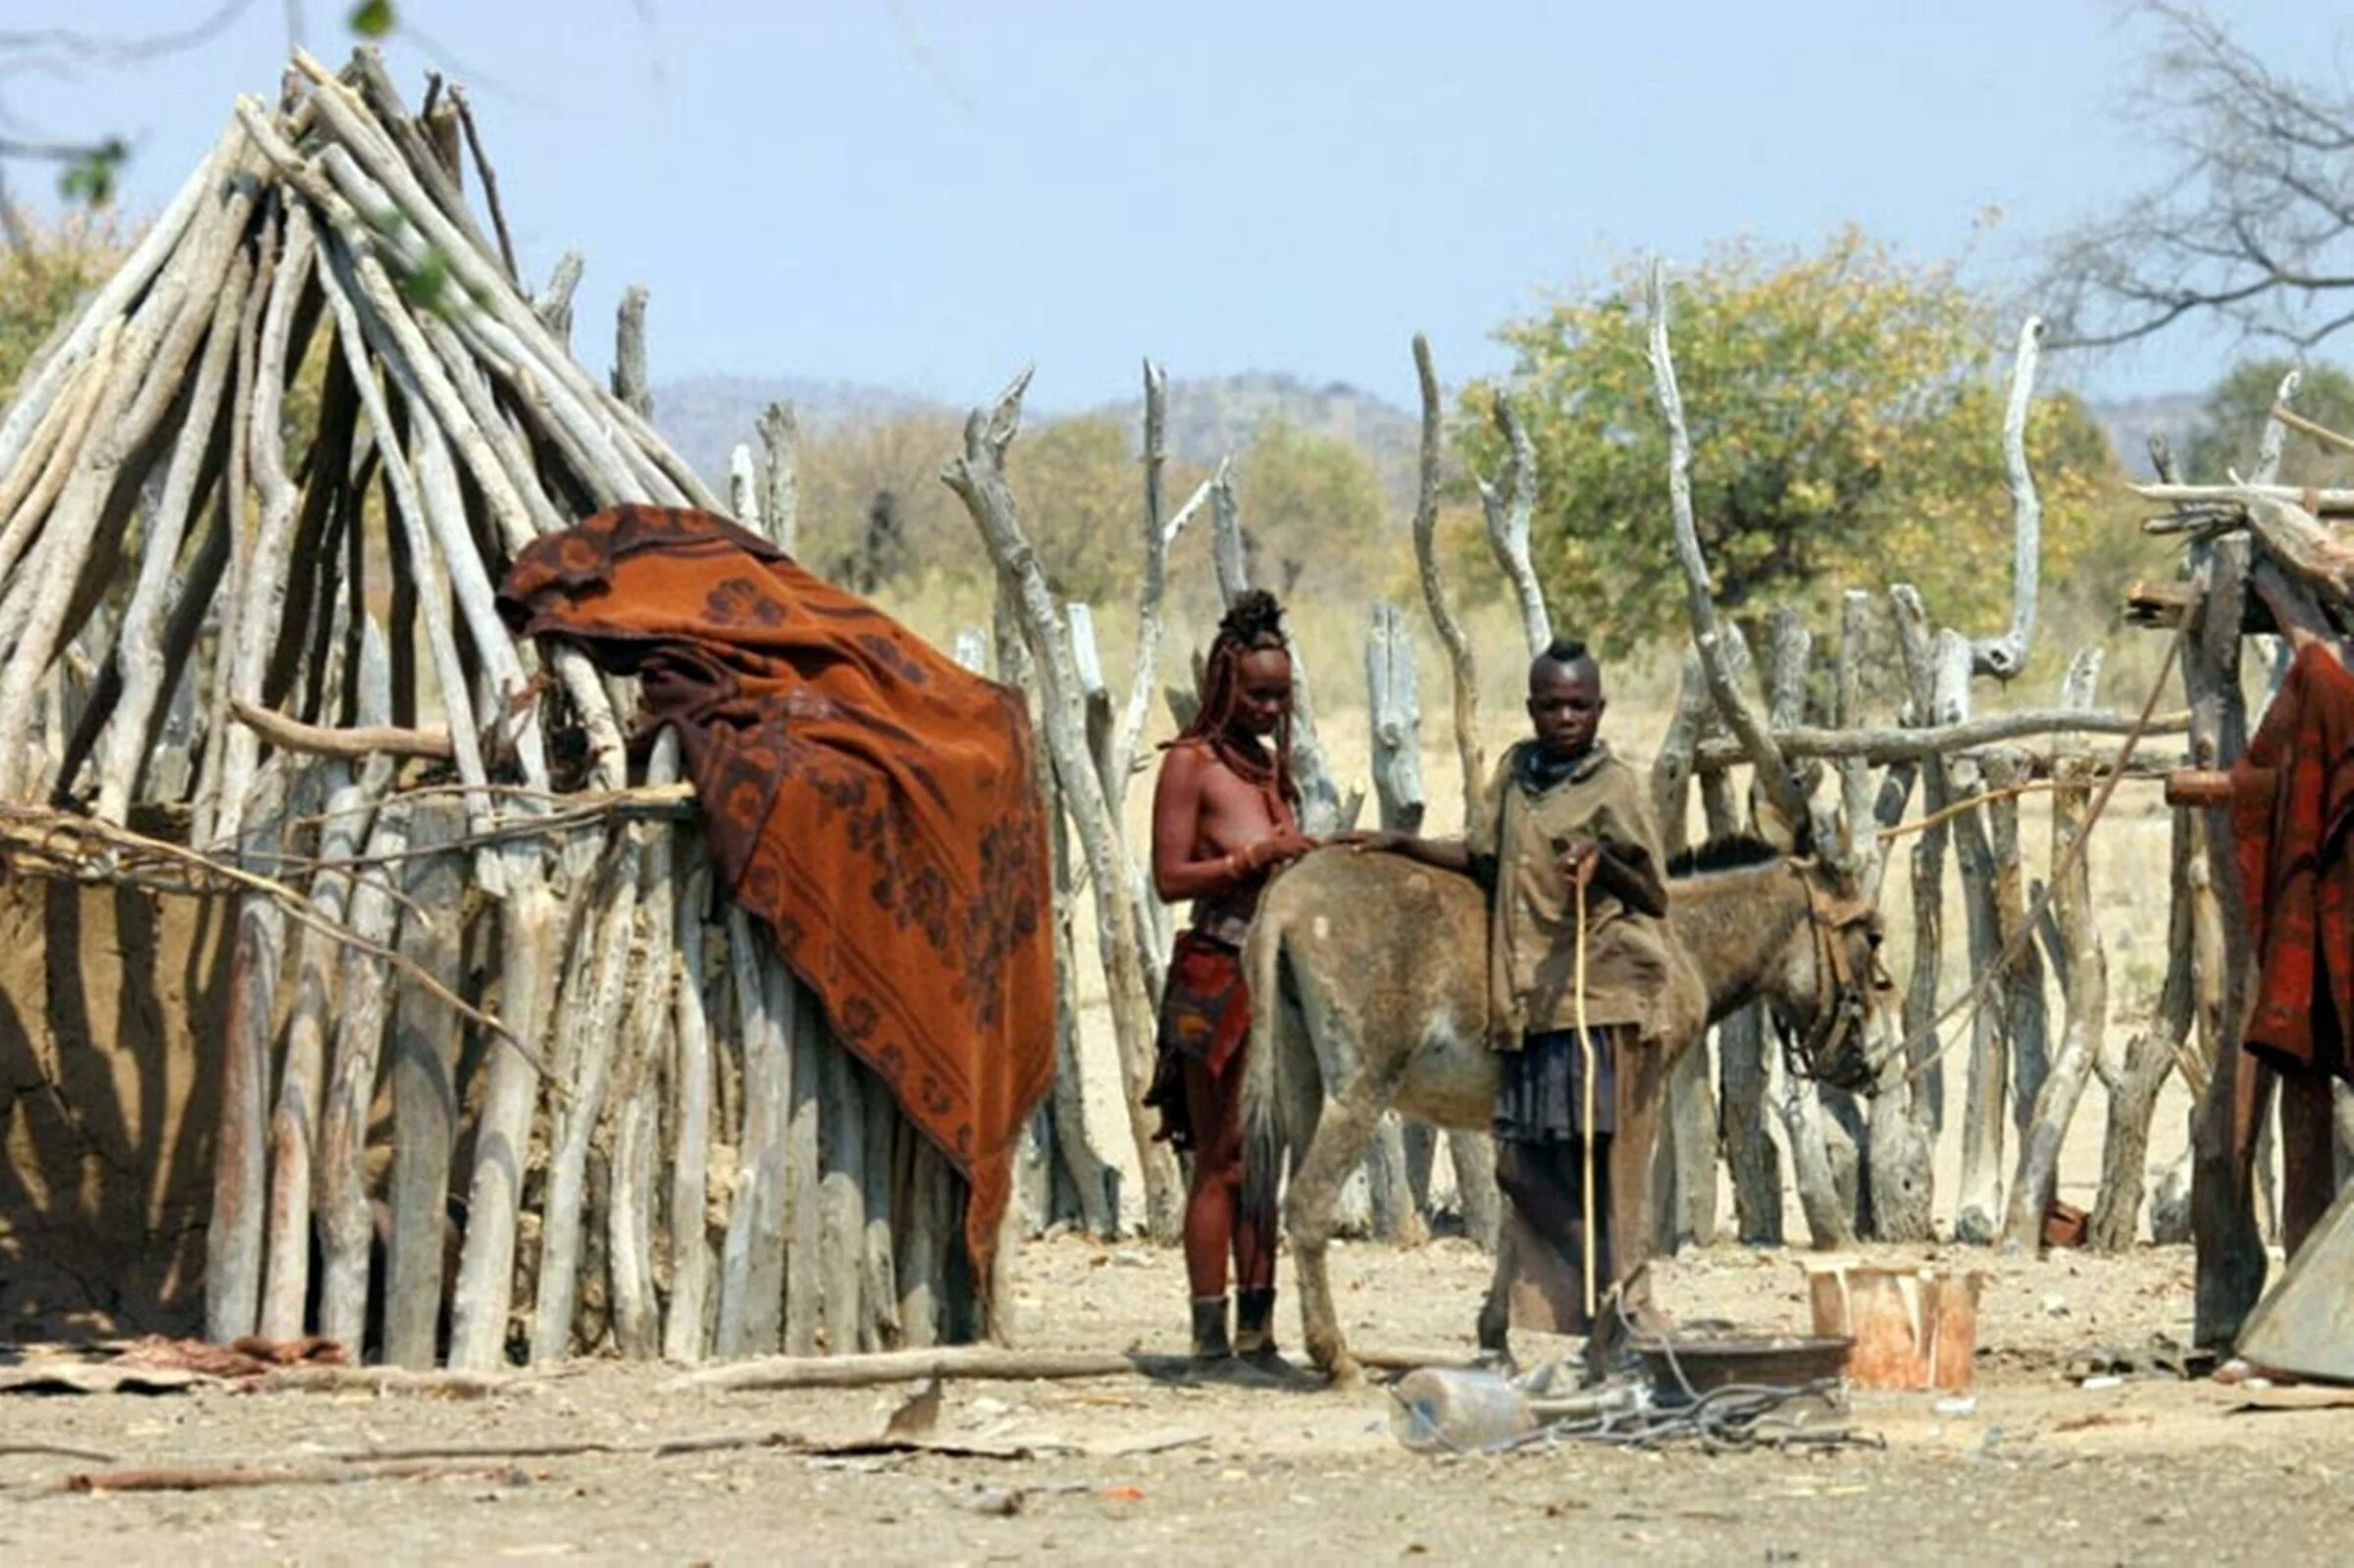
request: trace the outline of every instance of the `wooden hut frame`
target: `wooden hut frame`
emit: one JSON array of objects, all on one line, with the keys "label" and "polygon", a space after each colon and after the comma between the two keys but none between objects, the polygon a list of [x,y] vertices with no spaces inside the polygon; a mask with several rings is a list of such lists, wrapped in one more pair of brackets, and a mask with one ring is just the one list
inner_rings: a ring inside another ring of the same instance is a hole
[{"label": "wooden hut frame", "polygon": [[[2127,612],[2143,624],[2171,631],[2192,706],[2191,766],[2169,780],[2168,798],[2177,809],[2177,877],[2192,900],[2176,934],[2183,983],[2170,988],[2162,1041],[2138,1042],[2137,1086],[2167,1053],[2185,1059],[2202,1076],[2192,1131],[2189,1228],[2197,1248],[2194,1332],[2201,1345],[2229,1346],[2262,1293],[2268,1266],[2258,1201],[2265,1185],[2264,1147],[2276,1124],[2289,1179],[2278,1197],[2277,1222],[2291,1247],[2329,1202],[2332,1171],[2354,1170],[2354,1098],[2325,1079],[2279,1074],[2239,1048],[2258,982],[2229,823],[2227,771],[2245,749],[2251,733],[2241,666],[2251,636],[2271,639],[2275,690],[2291,649],[2316,641],[2344,652],[2354,625],[2354,550],[2329,519],[2354,509],[2346,492],[2292,488],[2276,483],[2285,434],[2292,430],[2337,450],[2354,452],[2354,438],[2320,427],[2290,408],[2299,377],[2292,371],[2279,388],[2249,475],[2220,483],[2183,483],[2163,446],[2154,450],[2160,481],[2137,491],[2169,509],[2144,525],[2150,532],[2181,537],[2188,547],[2177,582],[2134,585]],[[2186,1046],[2196,1021],[2199,1043],[2195,1054]]]},{"label": "wooden hut frame", "polygon": [[[963,1183],[829,1031],[763,933],[715,902],[674,737],[662,737],[635,783],[623,742],[634,683],[600,675],[575,648],[516,641],[492,604],[506,559],[594,508],[626,501],[724,509],[648,423],[641,289],[624,299],[614,384],[598,385],[566,346],[576,258],[565,259],[537,307],[460,188],[468,151],[501,241],[505,218],[460,97],[437,90],[412,115],[366,48],[338,75],[298,53],[277,107],[246,98],[195,176],[24,380],[0,427],[0,855],[12,872],[218,896],[234,910],[205,1276],[205,1327],[215,1339],[318,1331],[359,1344],[373,1279],[384,1288],[380,1350],[391,1362],[480,1368],[610,1344],[629,1357],[915,1348],[1001,1330],[1006,1292],[973,1277],[961,1243]],[[772,536],[793,531],[789,423],[777,420],[765,497]],[[389,1142],[383,1230],[371,1219],[370,1143]]]}]

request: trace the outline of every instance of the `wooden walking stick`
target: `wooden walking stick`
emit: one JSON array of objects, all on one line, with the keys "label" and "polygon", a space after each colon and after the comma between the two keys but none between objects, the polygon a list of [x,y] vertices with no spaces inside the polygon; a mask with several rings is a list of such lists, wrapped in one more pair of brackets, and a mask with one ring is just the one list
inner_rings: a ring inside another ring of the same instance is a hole
[{"label": "wooden walking stick", "polygon": [[1595,1208],[1595,1099],[1596,1054],[1587,1022],[1586,989],[1587,935],[1587,880],[1582,863],[1570,873],[1574,895],[1573,1003],[1582,1068],[1581,1182],[1583,1300],[1589,1335],[1593,1332],[1597,1310]]}]

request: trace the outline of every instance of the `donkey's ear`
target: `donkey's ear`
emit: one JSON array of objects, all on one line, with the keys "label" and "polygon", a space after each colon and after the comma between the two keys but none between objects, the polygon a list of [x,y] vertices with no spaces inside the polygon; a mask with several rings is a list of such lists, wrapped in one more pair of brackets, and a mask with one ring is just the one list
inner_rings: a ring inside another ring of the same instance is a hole
[{"label": "donkey's ear", "polygon": [[1749,791],[1749,812],[1754,834],[1783,854],[1803,856],[1811,851],[1807,846],[1811,834],[1807,823],[1789,821],[1775,803],[1769,792],[1759,786],[1753,778]]}]

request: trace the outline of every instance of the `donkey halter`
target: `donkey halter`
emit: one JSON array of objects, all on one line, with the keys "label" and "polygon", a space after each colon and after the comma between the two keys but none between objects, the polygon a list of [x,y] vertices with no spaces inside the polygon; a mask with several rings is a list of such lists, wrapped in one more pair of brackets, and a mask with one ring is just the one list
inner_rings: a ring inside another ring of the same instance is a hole
[{"label": "donkey halter", "polygon": [[[1868,974],[1859,977],[1841,937],[1846,931],[1876,919],[1875,905],[1861,895],[1836,896],[1824,890],[1810,874],[1820,862],[1811,858],[1793,858],[1786,863],[1803,889],[1818,994],[1816,1017],[1804,1040],[1794,1045],[1788,1027],[1776,1018],[1787,1067],[1801,1076],[1818,1077],[1822,1065],[1836,1060],[1852,1035],[1864,1025],[1867,991],[1894,984],[1873,953]],[[1824,980],[1830,984],[1826,994],[1821,990]]]}]

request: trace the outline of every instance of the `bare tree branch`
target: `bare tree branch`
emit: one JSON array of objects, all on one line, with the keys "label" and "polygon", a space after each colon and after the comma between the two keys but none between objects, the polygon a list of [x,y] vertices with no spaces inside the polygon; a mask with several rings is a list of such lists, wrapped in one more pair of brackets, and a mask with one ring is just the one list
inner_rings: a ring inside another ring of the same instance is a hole
[{"label": "bare tree branch", "polygon": [[2014,521],[2013,609],[2010,625],[2004,635],[1980,640],[1972,647],[1975,670],[2007,682],[2021,673],[2031,648],[2039,584],[2041,508],[2027,460],[2024,430],[2031,405],[2043,322],[2030,315],[2021,327],[2016,353],[2002,435],[2002,448]]},{"label": "bare tree branch", "polygon": [[1164,525],[1163,470],[1166,458],[1166,417],[1167,383],[1165,370],[1149,359],[1144,364],[1145,410],[1142,463],[1144,471],[1143,539],[1145,552],[1144,573],[1139,595],[1137,636],[1130,689],[1111,751],[1106,782],[1117,810],[1138,755],[1155,691],[1162,636],[1168,541],[1175,531]]},{"label": "bare tree branch", "polygon": [[128,38],[105,37],[62,28],[0,29],[0,51],[46,55],[98,64],[129,64],[195,47],[224,31],[251,7],[253,0],[228,0],[190,27]]},{"label": "bare tree branch", "polygon": [[1448,601],[1443,571],[1435,544],[1442,446],[1442,416],[1440,391],[1427,338],[1418,332],[1411,342],[1420,394],[1421,420],[1416,509],[1412,529],[1419,579],[1425,603],[1449,658],[1453,697],[1454,730],[1464,800],[1463,819],[1467,833],[1472,832],[1486,782],[1478,737],[1476,662],[1469,639]]},{"label": "bare tree branch", "polygon": [[1496,481],[1482,479],[1477,481],[1491,546],[1500,566],[1515,588],[1531,655],[1542,652],[1553,640],[1552,621],[1531,561],[1531,525],[1535,496],[1536,467],[1533,442],[1507,396],[1498,395],[1493,417],[1509,447],[1505,468]]},{"label": "bare tree branch", "polygon": [[[2279,419],[2267,417],[2260,435],[2257,460],[2248,477],[2251,483],[2268,484],[2276,482],[2284,454],[2287,427]],[[2302,372],[2292,368],[2284,376],[2276,392],[2275,408],[2283,408],[2293,401],[2302,379]]]},{"label": "bare tree branch", "polygon": [[2315,320],[2324,299],[2354,287],[2354,99],[2343,86],[2291,78],[2257,59],[2206,11],[2171,0],[2149,0],[2135,9],[2161,30],[2146,66],[2136,124],[2155,123],[2182,160],[2162,184],[2062,236],[2051,249],[2043,292],[2055,325],[2054,347],[2109,347],[2150,335],[2189,317],[2212,317],[2249,337],[2270,337],[2308,347],[2354,322],[2354,309]]},{"label": "bare tree branch", "polygon": [[1808,803],[1786,764],[1778,741],[1734,680],[1717,624],[1707,562],[1702,554],[1692,503],[1690,478],[1691,444],[1670,350],[1667,292],[1663,265],[1654,259],[1649,278],[1650,360],[1659,403],[1669,431],[1669,496],[1675,555],[1685,579],[1694,636],[1713,699],[1754,765],[1758,782],[1774,808],[1795,831],[1811,822]]}]

